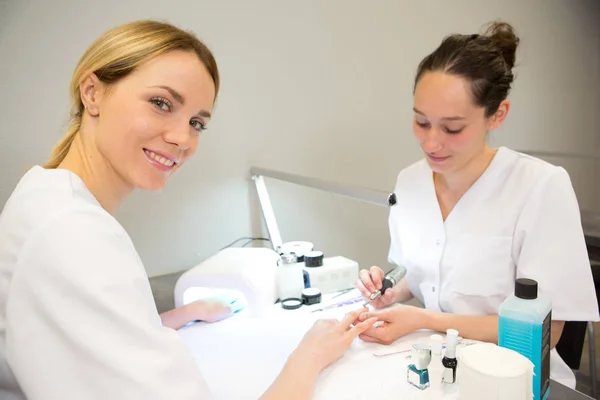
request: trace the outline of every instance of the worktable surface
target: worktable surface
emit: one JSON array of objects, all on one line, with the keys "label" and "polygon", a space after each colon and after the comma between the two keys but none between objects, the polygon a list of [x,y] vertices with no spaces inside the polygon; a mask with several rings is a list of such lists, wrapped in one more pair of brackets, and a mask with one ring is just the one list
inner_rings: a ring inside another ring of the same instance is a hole
[{"label": "worktable surface", "polygon": [[[228,319],[215,324],[200,323],[181,329],[179,333],[191,351],[216,400],[224,399],[257,400],[276,377],[290,354],[317,318],[339,318],[352,309],[362,305],[360,303],[322,312],[310,313],[321,305],[304,306],[296,310],[284,310],[277,304],[264,315],[259,318],[250,317],[246,311]],[[383,345],[368,343],[356,339],[352,346],[342,358],[322,372],[317,383],[314,399],[357,400],[361,399],[396,400],[445,399],[454,400],[458,398],[458,384],[448,385],[437,381],[435,371],[430,369],[432,386],[422,392],[406,383],[407,350],[414,343],[428,339],[431,332],[416,332],[399,340],[390,346],[385,346],[385,351],[392,347],[398,353],[381,356]],[[588,400],[592,398],[552,381],[549,400]]]}]

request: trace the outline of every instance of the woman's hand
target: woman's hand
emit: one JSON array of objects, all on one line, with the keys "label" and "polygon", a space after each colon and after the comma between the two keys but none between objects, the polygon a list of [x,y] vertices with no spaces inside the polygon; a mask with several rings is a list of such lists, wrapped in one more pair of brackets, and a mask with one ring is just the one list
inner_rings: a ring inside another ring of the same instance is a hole
[{"label": "woman's hand", "polygon": [[365,318],[358,322],[359,315],[369,310],[366,308],[362,308],[349,313],[340,321],[333,319],[323,319],[316,321],[312,328],[307,332],[291,357],[299,362],[304,363],[307,368],[316,368],[316,372],[319,372],[340,358],[350,346],[355,338],[373,326],[377,319],[376,317]]},{"label": "woman's hand", "polygon": [[412,306],[396,305],[385,309],[368,312],[364,312],[359,315],[356,323],[369,320],[375,316],[380,322],[377,325],[366,330],[360,335],[360,339],[366,342],[374,342],[389,345],[399,338],[420,329],[423,329],[426,323],[426,310]]},{"label": "woman's hand", "polygon": [[204,299],[193,302],[172,310],[160,314],[163,326],[169,327],[173,329],[178,329],[193,321],[216,322],[227,318],[233,315],[233,306],[236,304],[222,299],[215,298],[213,299]]},{"label": "woman's hand", "polygon": [[[360,270],[360,279],[357,280],[355,284],[365,299],[368,299],[373,292],[382,288],[382,282],[385,275],[382,269],[376,266],[372,266],[369,270]],[[397,285],[396,287],[386,290],[385,294],[377,299],[376,299],[369,304],[378,309],[386,307],[397,302],[399,286]]]},{"label": "woman's hand", "polygon": [[265,400],[296,399],[312,399],[314,389],[319,373],[325,368],[341,357],[350,346],[354,339],[363,332],[373,326],[377,318],[367,318],[363,321],[356,322],[360,314],[368,310],[366,307],[347,314],[342,321],[327,319],[318,320],[304,336],[301,342],[290,356],[282,371],[278,377],[260,399]]},{"label": "woman's hand", "polygon": [[204,300],[200,300],[189,304],[185,307],[189,307],[189,313],[193,316],[195,320],[199,320],[211,323],[220,321],[229,317],[234,313],[230,304],[224,301],[216,299],[206,299]]}]

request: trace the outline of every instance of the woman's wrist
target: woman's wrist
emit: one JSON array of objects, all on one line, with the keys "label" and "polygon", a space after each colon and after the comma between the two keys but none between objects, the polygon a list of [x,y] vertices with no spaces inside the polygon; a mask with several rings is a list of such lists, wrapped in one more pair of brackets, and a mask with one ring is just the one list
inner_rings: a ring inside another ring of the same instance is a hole
[{"label": "woman's wrist", "polygon": [[403,303],[411,299],[412,295],[408,289],[403,287],[402,288],[399,284],[395,289],[395,303],[398,304]]},{"label": "woman's wrist", "polygon": [[260,399],[262,400],[297,399],[309,399],[313,397],[313,393],[320,370],[315,362],[305,353],[296,349],[289,357],[286,363],[277,378],[268,390]]},{"label": "woman's wrist", "polygon": [[417,313],[416,317],[419,328],[420,329],[435,330],[434,327],[440,324],[436,324],[436,318],[437,314],[428,310],[424,308],[417,308]]},{"label": "woman's wrist", "polygon": [[298,371],[302,373],[316,378],[323,368],[319,360],[318,355],[308,352],[304,351],[300,348],[296,348],[289,357],[285,367],[290,370]]},{"label": "woman's wrist", "polygon": [[402,289],[400,286],[396,286],[395,290],[395,294],[394,303],[397,304],[401,303],[404,301],[402,297],[403,297]]}]

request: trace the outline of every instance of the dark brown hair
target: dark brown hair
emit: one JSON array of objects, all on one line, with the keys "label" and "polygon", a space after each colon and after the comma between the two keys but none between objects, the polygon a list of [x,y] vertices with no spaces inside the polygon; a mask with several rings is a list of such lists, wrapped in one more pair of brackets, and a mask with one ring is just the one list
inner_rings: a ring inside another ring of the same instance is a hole
[{"label": "dark brown hair", "polygon": [[500,21],[493,21],[487,28],[483,34],[473,34],[469,35],[455,34],[447,36],[442,42],[437,49],[423,59],[419,65],[415,80],[415,88],[422,75],[426,72],[440,71],[462,77],[470,82],[470,88],[475,104],[485,108],[485,116],[489,117],[497,111],[501,102],[506,99],[510,90],[514,77],[512,70],[515,64],[516,50],[520,41],[511,25]]}]

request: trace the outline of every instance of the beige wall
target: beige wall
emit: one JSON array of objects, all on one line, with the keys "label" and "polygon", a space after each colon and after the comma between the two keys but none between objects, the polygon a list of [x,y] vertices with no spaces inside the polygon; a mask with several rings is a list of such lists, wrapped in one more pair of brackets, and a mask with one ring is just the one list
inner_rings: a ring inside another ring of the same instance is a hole
[{"label": "beige wall", "polygon": [[[3,142],[0,164],[0,201],[3,205],[24,170],[32,164],[43,162],[63,129],[68,111],[67,88],[71,73],[80,55],[96,36],[108,28],[130,20],[149,17],[165,19],[196,32],[213,48],[222,70],[223,88],[210,131],[202,138],[198,156],[158,194],[136,193],[118,213],[118,218],[129,231],[151,275],[189,267],[238,237],[259,233],[261,221],[247,169],[251,164],[390,191],[399,170],[421,157],[411,133],[412,85],[416,64],[450,32],[475,32],[484,22],[502,17],[515,25],[522,37],[511,113],[504,127],[492,136],[493,144],[521,149],[599,152],[600,148],[600,24],[600,6],[597,0],[497,1],[372,1],[346,0],[266,1],[137,0],[75,1],[9,0],[0,11],[0,79],[0,134]],[[357,259],[363,267],[376,263],[386,267],[388,238],[386,210],[283,183],[268,182],[284,240],[311,240],[328,255],[341,254]],[[583,208],[596,207],[598,166],[577,162],[568,164]],[[300,208],[308,212],[309,218],[300,217]]]}]

